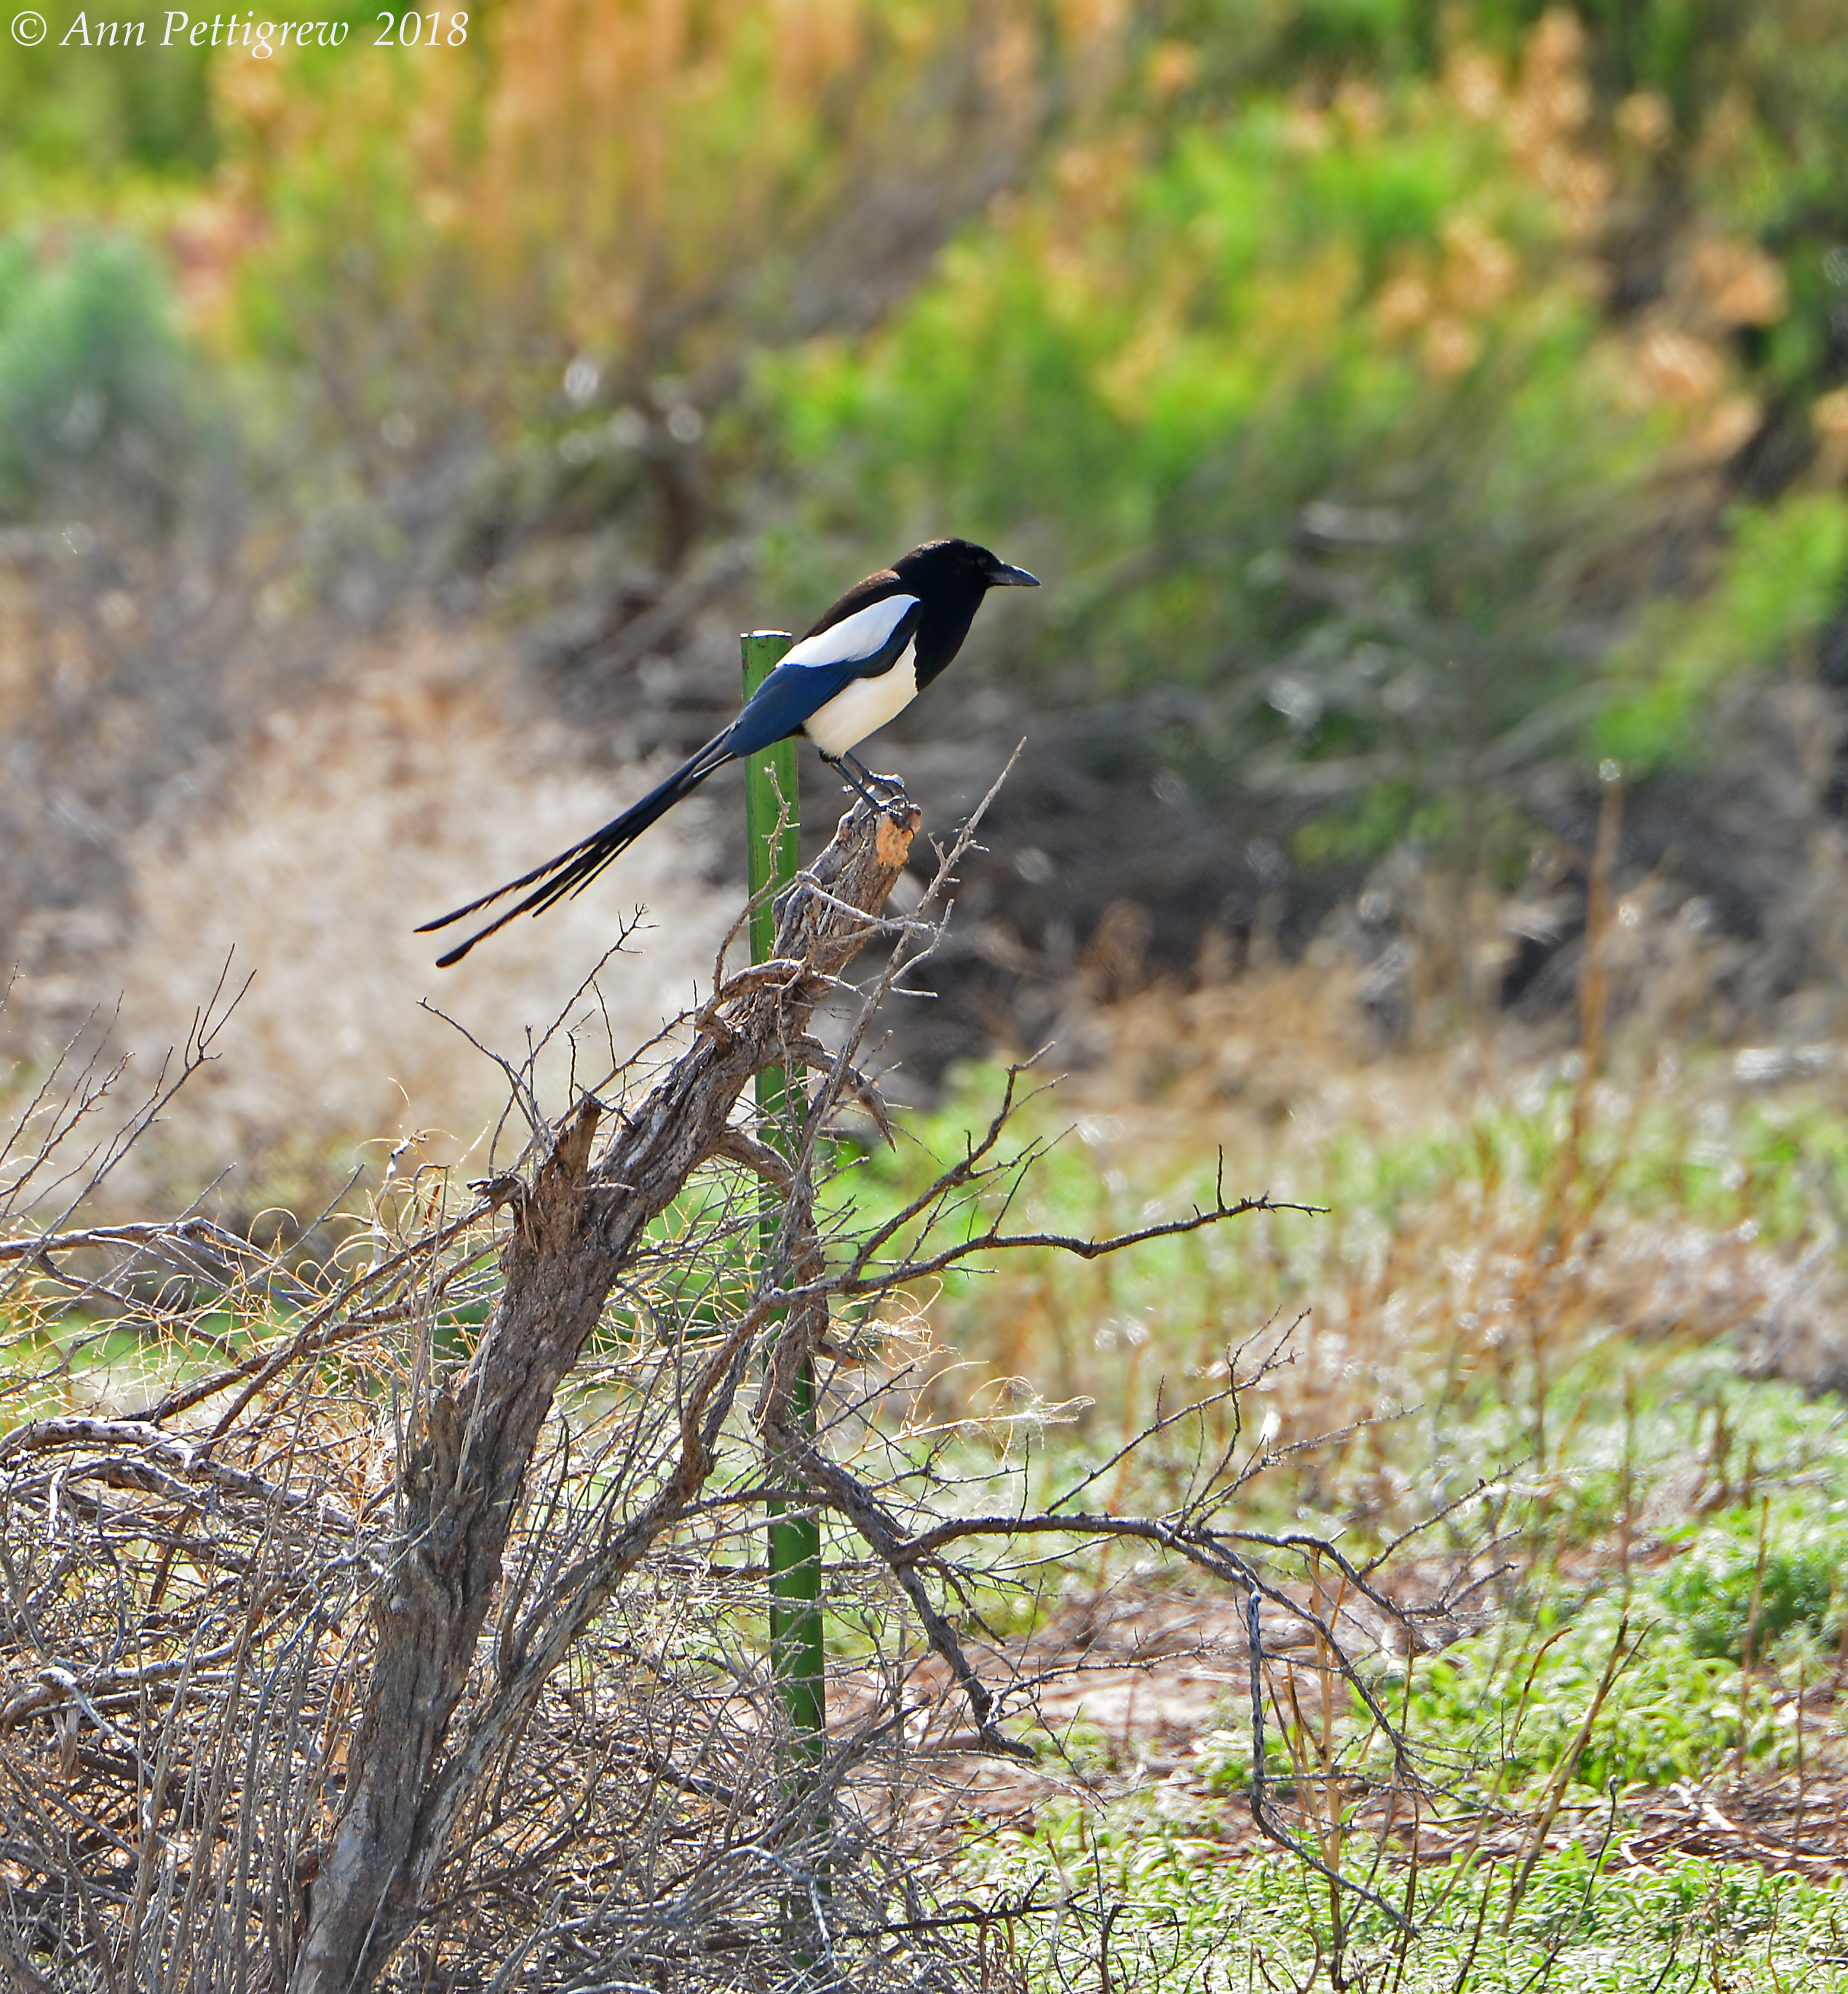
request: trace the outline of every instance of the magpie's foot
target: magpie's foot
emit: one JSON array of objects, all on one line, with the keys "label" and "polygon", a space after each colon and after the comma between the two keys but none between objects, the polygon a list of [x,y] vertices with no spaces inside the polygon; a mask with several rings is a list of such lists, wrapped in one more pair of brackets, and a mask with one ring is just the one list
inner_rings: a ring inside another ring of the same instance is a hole
[{"label": "magpie's foot", "polygon": [[[843,765],[850,765],[853,773],[859,779],[855,786],[875,808],[888,807],[902,799],[909,801],[909,795],[902,778],[895,775],[874,773],[850,752],[842,758]],[[885,785],[889,792],[884,806],[876,801],[864,785],[869,784]]]},{"label": "magpie's foot", "polygon": [[824,754],[822,758],[825,763],[836,769],[849,787],[876,813],[882,814],[886,806],[868,789],[865,784],[848,765],[853,758],[850,756],[834,756]]}]

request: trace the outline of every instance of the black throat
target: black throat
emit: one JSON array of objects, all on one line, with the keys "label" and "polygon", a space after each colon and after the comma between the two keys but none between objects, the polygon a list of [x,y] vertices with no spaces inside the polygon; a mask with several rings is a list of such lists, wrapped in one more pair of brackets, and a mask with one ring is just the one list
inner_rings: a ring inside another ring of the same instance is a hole
[{"label": "black throat", "polygon": [[989,585],[986,575],[963,552],[963,543],[949,542],[921,547],[894,564],[900,587],[918,597],[922,606],[914,650],[916,684],[922,690],[955,659],[967,637]]},{"label": "black throat", "polygon": [[915,680],[921,690],[954,660],[967,637],[986,590],[978,583],[925,597],[915,641]]}]

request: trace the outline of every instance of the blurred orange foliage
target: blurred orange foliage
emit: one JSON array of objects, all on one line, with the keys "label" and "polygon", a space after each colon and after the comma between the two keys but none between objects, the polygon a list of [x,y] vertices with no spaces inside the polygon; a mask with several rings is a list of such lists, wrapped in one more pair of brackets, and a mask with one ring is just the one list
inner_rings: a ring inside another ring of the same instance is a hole
[{"label": "blurred orange foliage", "polygon": [[[881,193],[980,172],[987,159],[1015,154],[1032,138],[1055,35],[1023,0],[532,0],[476,15],[479,30],[462,48],[343,49],[337,65],[311,48],[262,65],[228,57],[214,78],[231,159],[214,196],[176,233],[194,318],[272,347],[343,333],[378,353],[386,327],[400,352],[430,351],[432,338],[507,357],[532,346],[692,368],[722,358],[737,326],[810,331],[833,314],[802,287],[842,283],[816,242],[864,200],[877,269]],[[241,265],[242,313],[226,316]],[[1087,39],[1118,31],[1087,17]]]}]

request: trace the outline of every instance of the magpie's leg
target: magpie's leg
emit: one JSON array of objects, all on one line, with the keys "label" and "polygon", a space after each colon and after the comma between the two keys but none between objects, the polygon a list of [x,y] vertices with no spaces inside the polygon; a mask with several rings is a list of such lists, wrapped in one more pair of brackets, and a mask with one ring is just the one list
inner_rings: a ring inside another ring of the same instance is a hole
[{"label": "magpie's leg", "polygon": [[877,813],[881,813],[885,807],[859,778],[867,773],[850,754],[837,756],[822,752],[822,761],[840,773],[849,785]]},{"label": "magpie's leg", "polygon": [[850,751],[842,758],[844,762],[850,764],[864,783],[888,785],[895,793],[892,800],[905,793],[902,780],[895,776],[881,775],[871,772]]}]

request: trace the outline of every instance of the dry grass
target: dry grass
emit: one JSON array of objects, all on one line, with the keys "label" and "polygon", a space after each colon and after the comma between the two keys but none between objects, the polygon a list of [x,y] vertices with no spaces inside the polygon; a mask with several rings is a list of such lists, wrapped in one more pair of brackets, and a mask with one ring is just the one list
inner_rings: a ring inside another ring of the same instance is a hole
[{"label": "dry grass", "polygon": [[[0,1970],[26,1990],[278,1989],[288,1983],[315,1880],[326,1860],[375,1648],[382,1583],[406,1583],[390,1537],[402,1441],[392,1410],[414,1402],[430,1352],[419,1332],[356,1334],[344,1323],[338,1358],[287,1375],[209,1444],[204,1425],[163,1434],[140,1419],[60,1417],[51,1403],[0,1443],[0,1543],[5,1544],[7,1674],[0,1711],[0,1810],[9,1826],[0,1876]],[[618,1958],[687,1985],[769,1985],[786,1941],[779,1889],[813,1868],[812,1822],[792,1811],[779,1707],[761,1650],[761,1590],[748,1524],[678,1530],[614,1597],[534,1701],[428,1890],[429,1907],[391,1985],[484,1988],[512,1960],[528,1985],[577,1986],[594,1963]],[[605,1352],[553,1426],[509,1554],[506,1612],[487,1629],[478,1699],[490,1703],[518,1611],[570,1576],[666,1424],[672,1437],[677,1353],[641,1348]],[[928,1890],[927,1866],[895,1855],[882,1832],[897,1768],[871,1722],[837,1756],[836,1917],[848,1927],[886,1920],[891,1894]],[[15,1297],[2,1351],[13,1386],[38,1376],[70,1327],[34,1321]],[[221,1304],[242,1342],[262,1334],[276,1269],[252,1256]],[[440,1283],[459,1300],[492,1238],[457,1235]],[[850,1573],[830,1589],[835,1610],[888,1616],[891,1605]],[[166,1369],[201,1355],[197,1336],[166,1350]],[[878,1943],[864,1970],[882,1983]]]},{"label": "dry grass", "polygon": [[[397,1985],[577,1986],[603,1968],[681,1984],[941,1986],[977,1978],[963,1913],[930,1910],[931,1865],[899,1835],[913,1739],[963,1713],[990,1749],[1019,1753],[959,1642],[968,1532],[1091,1531],[1090,1523],[940,1516],[929,1437],[885,1419],[886,1369],[832,1363],[830,1307],[878,1309],[970,1252],[1007,1251],[1004,1228],[943,1239],[939,1221],[1010,1170],[993,1157],[1006,1117],[909,1213],[854,1242],[809,1234],[810,1139],[782,1153],[731,1116],[752,1074],[796,1059],[826,1076],[809,1130],[817,1139],[853,1070],[806,1036],[809,1009],[840,980],[903,869],[915,811],[858,812],[780,910],[774,964],[736,974],[700,1012],[689,1047],[573,1075],[568,1117],[537,1121],[518,1165],[461,1194],[453,1173],[426,1167],[323,1229],[341,1245],[320,1260],[258,1246],[207,1218],[101,1226],[81,1208],[166,1104],[145,1098],[98,1113],[126,1084],[107,1064],[64,1071],[0,1133],[0,1389],[14,1415],[0,1441],[0,1609],[15,1667],[0,1718],[0,1964],[17,1982],[238,1990]],[[826,1519],[825,1615],[851,1646],[855,1689],[829,1730],[794,1748],[761,1622],[763,1572],[751,1554],[771,1498]],[[1212,1527],[1227,1462],[1156,1522],[1129,1520],[1288,1616],[1302,1609]],[[933,933],[916,919],[866,985],[863,1026]],[[785,1196],[786,1251],[764,1254],[765,1185]],[[528,1112],[547,1082],[539,1047],[508,1072]],[[824,1417],[798,1421],[793,1381],[812,1362]],[[1177,1236],[1244,1215],[1219,1205],[1154,1231]],[[185,1073],[207,1071],[214,1026],[190,1036]],[[1132,1244],[1076,1235],[1063,1244],[1080,1257]]]},{"label": "dry grass", "polygon": [[[905,1735],[887,1703],[829,1739],[796,1779],[751,1556],[782,1430],[775,1382],[757,1401],[762,1442],[731,1404],[814,1312],[770,1310],[744,1256],[761,1232],[765,1172],[801,1197],[799,1171],[730,1119],[751,1075],[799,1047],[813,993],[837,982],[902,865],[911,822],[863,817],[784,910],[777,944],[810,968],[773,987],[747,972],[709,1004],[692,1048],[573,1072],[569,1125],[543,1123],[478,1197],[426,1166],[325,1230],[341,1244],[322,1261],[267,1252],[204,1218],[115,1227],[70,1221],[162,1110],[97,1061],[61,1071],[0,1131],[0,1569],[11,1683],[0,1711],[0,1969],[17,1984],[224,1990],[359,1985],[583,1985],[593,1968],[720,1986],[790,1983],[790,1951],[807,1933],[832,1985],[850,1952],[857,1985],[914,1985],[913,1951],[955,1975],[956,1934],[918,1920],[926,1875],[882,1833]],[[853,1561],[830,1588],[830,1608],[884,1629],[895,1618],[874,1561]],[[540,1045],[508,1069],[526,1112],[559,1078]],[[73,1412],[103,1373],[133,1410]],[[200,1074],[210,1030],[189,1038],[184,1072]],[[672,1214],[696,1168],[727,1156]],[[590,1156],[604,1115],[614,1143]]]},{"label": "dry grass", "polygon": [[[1324,1531],[1358,1556],[1486,1481],[1488,1488],[1399,1558],[1384,1582],[1415,1637],[1350,1598],[1333,1622],[1406,1700],[1408,1732],[1445,1771],[1412,1804],[1368,1757],[1371,1719],[1328,1689],[1329,1661],[1302,1629],[1266,1629],[1267,1692],[1291,1825],[1337,1867],[1385,1847],[1429,1869],[1436,1910],[1405,1985],[1512,1988],[1551,1971],[1569,1931],[1617,1926],[1655,1891],[1692,1893],[1708,1906],[1678,1939],[1645,1920],[1624,1943],[1644,1985],[1678,1985],[1744,1943],[1729,1910],[1769,1877],[1826,1885],[1848,1865],[1839,1633],[1848,1576],[1829,1547],[1843,1495],[1838,1410],[1771,1380],[1838,1388],[1848,1320],[1838,1249],[1848,1162],[1843,1049],[1833,1043],[1706,1047],[1664,1034],[1639,988],[1686,940],[1638,921],[1603,1071],[1507,1028],[1382,1050],[1351,973],[1332,958],[1119,1002],[1086,1021],[1093,1062],[1039,1104],[1037,1132],[1066,1136],[1018,1222],[1082,1211],[1097,1225],[1175,1211],[1212,1180],[1201,1158],[1221,1150],[1227,1187],[1323,1206],[1320,1218],[1263,1214],[1241,1236],[1105,1269],[1020,1263],[946,1290],[928,1313],[964,1365],[954,1382],[981,1406],[1090,1399],[1044,1437],[1049,1464],[1102,1459],[1152,1409],[1201,1396],[1267,1321],[1285,1357],[1245,1397],[1243,1445],[1270,1466],[1238,1508],[1242,1521]],[[975,1859],[990,1876],[1074,1876],[1096,1896],[1082,1931],[1050,1944],[1040,1970],[1048,1986],[1152,1970],[1174,1922],[1240,1926],[1254,1958],[1317,1987],[1394,1953],[1353,1950],[1353,1918],[1306,1895],[1295,1932],[1317,1931],[1314,1964],[1258,1936],[1266,1886],[1228,1879],[1265,1852],[1245,1810],[1247,1642],[1240,1619],[1155,1559],[1131,1566],[1100,1545],[1049,1571],[1014,1571],[1038,1604],[1014,1603],[987,1666],[1040,1681],[1039,1711],[1063,1748],[1034,1771],[969,1766],[981,1829]],[[1803,1899],[1812,1934],[1767,1969],[1834,1985],[1826,1900]],[[1512,1952],[1440,1971],[1432,1937],[1481,1912]],[[1101,1483],[1107,1501],[1137,1506],[1186,1463],[1155,1451]],[[1802,1617],[1772,1629],[1767,1600],[1797,1570],[1819,1573]],[[1522,1920],[1566,1920],[1515,1961]],[[955,1113],[926,1132],[933,1148],[953,1142]]]},{"label": "dry grass", "polygon": [[[1186,992],[1157,990],[1093,1014],[1087,1026],[1097,1059],[1043,1097],[1035,1128],[1063,1139],[1026,1208],[1111,1223],[1179,1208],[1207,1183],[1217,1154],[1229,1188],[1323,1207],[1320,1218],[1265,1215],[1241,1235],[1107,1269],[1023,1262],[946,1293],[935,1306],[941,1334],[996,1382],[1018,1377],[1056,1399],[1093,1398],[1093,1429],[1141,1417],[1159,1379],[1171,1395],[1195,1393],[1262,1324],[1302,1321],[1292,1364],[1266,1390],[1282,1445],[1418,1403],[1467,1401],[1486,1389],[1530,1411],[1528,1441],[1542,1468],[1572,1455],[1571,1413],[1548,1406],[1560,1377],[1647,1378],[1688,1351],[1728,1344],[1743,1370],[1828,1385],[1843,1375],[1848,1300],[1834,1252],[1844,1202],[1844,1059],[1834,1047],[1681,1050],[1638,1030],[1620,1034],[1608,1077],[1589,1077],[1577,1053],[1537,1053],[1514,1030],[1403,1053],[1379,1051],[1356,993],[1359,978],[1317,961]],[[954,1143],[955,1108],[925,1126],[929,1148]]]},{"label": "dry grass", "polygon": [[[1665,1615],[1685,1534],[1836,1487],[1826,1422],[1740,1374],[1833,1362],[1843,1305],[1832,1248],[1848,1150],[1833,1048],[1751,1048],[1668,1057],[1634,1023],[1617,1032],[1606,1073],[1481,1031],[1447,1047],[1381,1053],[1350,978],[1323,960],[1189,990],[1152,990],[1091,1016],[1097,1063],[1028,1111],[1022,1133],[1066,1136],[1013,1204],[1009,1225],[1086,1234],[1172,1219],[1203,1192],[1202,1156],[1223,1151],[1226,1188],[1325,1206],[1324,1215],[1254,1212],[1230,1236],[1162,1241],[1117,1263],[1035,1256],[892,1300],[894,1318],[933,1328],[960,1359],[912,1406],[900,1449],[942,1444],[941,1417],[1024,1413],[967,1444],[999,1452],[1023,1502],[1049,1477],[1107,1468],[1085,1497],[1111,1516],[1190,1501],[1188,1448],[1229,1449],[1241,1526],[1309,1525],[1363,1554],[1491,1478],[1367,1601],[1313,1566],[1294,1588],[1405,1704],[1429,1789],[1381,1773],[1378,1723],[1326,1693],[1335,1658],[1284,1609],[1265,1622],[1263,1663],[1282,1818],[1335,1870],[1402,1858],[1497,1877],[1508,1920],[1588,1848],[1611,1876],[1696,1855],[1818,1881],[1840,1866],[1839,1670],[1768,1635],[1720,1678],[1675,1649],[1663,1678],[1689,1713],[1676,1776],[1589,1793],[1579,1760],[1603,1752],[1631,1681],[1659,1661],[1590,1619],[1582,1670],[1552,1689],[1531,1769],[1506,1775],[1445,1700],[1449,1671],[1488,1665],[1476,1710],[1554,1653],[1547,1629],[1620,1597]],[[933,1769],[958,1790],[922,1811],[940,1826],[976,1808],[1056,1835],[1059,1807],[1101,1801],[1097,1835],[1154,1805],[1227,1854],[1254,1848],[1236,1768],[1252,1749],[1234,1712],[1252,1661],[1238,1615],[1173,1591],[1158,1557],[1134,1571],[1100,1544],[1008,1557],[970,1582],[994,1631],[974,1653],[980,1670],[1060,1742],[1041,1773],[976,1780],[953,1724]],[[495,1833],[516,1870],[583,1787],[586,1848],[733,1837],[741,1816],[640,1766],[684,1767],[707,1738],[761,1810],[775,1799],[751,1642],[755,1567],[718,1543],[676,1546],[597,1639],[601,1660],[534,1715],[546,1748]],[[352,673],[343,704],[312,707],[240,781],[243,805],[330,839],[360,798],[383,827],[347,858],[375,905],[384,869],[450,866],[417,803],[457,764],[492,771],[505,714],[428,653],[412,678]],[[346,1389],[291,1417],[292,1482],[356,1517],[381,1499],[385,1406],[422,1359],[380,1346]],[[147,1458],[145,1450],[38,1472],[17,1526],[65,1486],[101,1550],[79,1554],[58,1582],[92,1619],[80,1682],[119,1691],[101,1647],[108,1600],[71,1572],[193,1552],[183,1511],[149,1528],[148,1503],[83,1509],[84,1489]],[[284,964],[304,923],[337,955],[345,903],[308,842],[261,848],[236,889]],[[839,1710],[855,1720],[897,1683],[929,1703],[948,1680],[889,1638],[891,1599],[865,1591],[847,1557],[830,1609],[850,1627]],[[1119,1466],[1108,1456],[1163,1406],[1222,1389],[1239,1345],[1247,1389]],[[594,1448],[663,1360],[631,1352],[565,1444]],[[259,1025],[279,1063],[327,1023],[300,970]],[[898,1431],[863,1399],[875,1375],[847,1367],[837,1434],[871,1459]],[[256,1090],[212,1101],[221,1128],[258,1129],[306,1070],[281,1064]],[[450,1951],[538,1927],[549,1913],[512,1883]],[[886,1206],[919,1161],[906,1147],[842,1180],[866,1215]],[[116,1775],[139,1791],[170,1711],[137,1690],[142,1726]],[[302,1725],[332,1724],[337,1642],[293,1704]],[[282,1485],[279,1410],[230,1464]],[[372,960],[344,1017],[366,1032],[401,975]],[[660,1656],[712,1636],[700,1660],[741,1687],[662,1673]],[[227,1898],[271,1888],[241,1856],[210,1872]],[[1795,1524],[1760,1523],[1759,1557],[1809,1554]],[[636,1942],[673,1936],[639,1869]],[[57,1684],[19,1718],[80,1731]],[[962,1108],[920,1123],[928,1147],[960,1150]],[[1049,1397],[1093,1400],[1071,1427],[1042,1427]],[[282,1534],[280,1556],[298,1567],[344,1556]],[[968,1482],[929,1498],[991,1506],[992,1486]],[[614,1759],[584,1757],[586,1729],[629,1741]],[[315,1837],[306,1818],[275,1843],[296,1864]],[[885,1770],[865,1821],[906,1803]],[[211,879],[210,848],[192,847],[176,878]],[[1758,1728],[1727,1746],[1725,1698]],[[717,1897],[698,1914],[722,1931],[738,1912]],[[505,1002],[532,986],[495,970]],[[176,888],[167,934],[195,897]],[[408,1184],[379,1208],[410,1215]]]},{"label": "dry grass", "polygon": [[610,963],[598,985],[618,1043],[641,1043],[692,1001],[731,917],[729,898],[696,882],[703,853],[699,806],[677,813],[592,893],[509,934],[451,973],[432,968],[436,948],[414,924],[560,848],[612,814],[652,779],[645,767],[613,779],[590,772],[564,730],[512,695],[486,641],[429,630],[346,655],[306,700],[272,710],[257,738],[226,761],[209,806],[192,797],[137,834],[124,858],[132,881],[128,935],[121,948],[49,988],[22,979],[13,1001],[41,1044],[85,1012],[125,993],[115,1042],[146,1064],[184,1038],[189,1022],[229,958],[233,983],[253,979],[223,1042],[224,1063],[200,1077],[180,1122],[142,1150],[116,1192],[125,1209],[183,1202],[231,1164],[224,1197],[243,1215],[275,1198],[308,1207],[337,1186],[375,1138],[374,1156],[412,1138],[405,1167],[454,1161],[477,1143],[505,1103],[501,1073],[425,1005],[441,1007],[486,1046],[518,1047],[526,1025],[556,1015],[638,906],[652,910],[632,954]]}]

